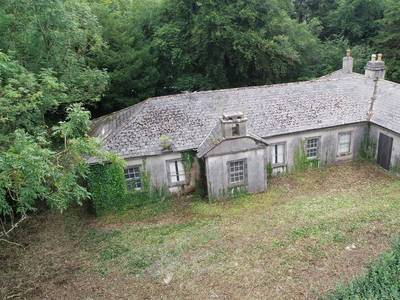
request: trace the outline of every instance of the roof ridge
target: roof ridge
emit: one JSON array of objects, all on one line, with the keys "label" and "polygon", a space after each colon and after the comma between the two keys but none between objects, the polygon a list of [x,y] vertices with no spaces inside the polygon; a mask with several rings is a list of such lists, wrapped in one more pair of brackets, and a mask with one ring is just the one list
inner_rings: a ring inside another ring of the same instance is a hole
[{"label": "roof ridge", "polygon": [[[322,78],[329,75],[325,75],[321,77],[315,78],[310,80],[300,81],[281,83],[268,84],[255,86],[251,86],[231,88],[221,89],[202,91],[196,91],[188,93],[175,94],[159,96],[146,99],[144,102],[165,98],[175,98],[186,95],[192,96],[196,94],[204,94],[220,92],[227,92],[244,90],[248,90],[265,88],[269,88],[279,86],[297,85],[306,83],[310,83],[326,81],[335,81],[350,80],[348,79],[355,80],[362,80],[367,78],[361,74],[352,72],[355,74],[361,75],[356,77],[332,78]],[[137,103],[139,104],[143,102]]]},{"label": "roof ridge", "polygon": [[[130,122],[138,116],[138,114],[142,112],[145,106],[149,100],[151,100],[151,98],[149,99],[146,99],[146,100],[136,104],[134,105],[139,105],[140,103],[140,107],[137,111],[133,113],[131,117],[127,118],[124,123],[126,124],[119,126],[119,128],[117,128],[112,132],[102,139],[101,145],[104,145],[106,141],[110,138],[114,136],[119,132],[125,128]],[[132,107],[131,105],[130,107]],[[129,108],[128,106],[127,108]]]},{"label": "roof ridge", "polygon": [[205,142],[209,137],[217,125],[219,125],[219,124],[217,121],[216,123],[212,128],[210,131],[205,137],[202,141],[197,147],[198,150]]},{"label": "roof ridge", "polygon": [[395,82],[385,79],[379,79],[379,81],[381,81],[391,84],[400,86],[400,83]]}]

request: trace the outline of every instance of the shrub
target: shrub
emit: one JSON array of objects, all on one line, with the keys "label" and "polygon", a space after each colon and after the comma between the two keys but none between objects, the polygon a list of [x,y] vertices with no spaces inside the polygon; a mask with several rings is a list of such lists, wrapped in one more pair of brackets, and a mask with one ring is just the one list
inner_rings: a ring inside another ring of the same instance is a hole
[{"label": "shrub", "polygon": [[381,254],[379,261],[367,266],[368,272],[367,274],[354,280],[348,284],[339,286],[335,292],[319,298],[321,299],[332,300],[359,299],[366,299],[383,300],[400,299],[400,237],[396,237],[393,242],[393,246],[391,251],[386,253]]}]

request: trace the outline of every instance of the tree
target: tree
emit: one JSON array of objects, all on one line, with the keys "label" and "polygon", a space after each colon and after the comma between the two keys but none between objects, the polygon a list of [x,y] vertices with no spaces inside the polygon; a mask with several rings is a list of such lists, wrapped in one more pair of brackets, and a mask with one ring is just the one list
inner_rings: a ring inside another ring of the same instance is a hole
[{"label": "tree", "polygon": [[332,33],[341,34],[349,40],[350,45],[369,44],[374,41],[372,40],[377,34],[378,25],[376,21],[382,18],[385,5],[385,1],[361,0],[338,0],[338,8],[330,12],[328,18],[328,30]]},{"label": "tree", "polygon": [[153,44],[159,55],[160,77],[164,79],[163,86],[174,88],[179,91],[186,90],[190,91],[264,84],[293,80],[290,73],[305,62],[316,43],[316,39],[311,33],[307,24],[298,24],[290,16],[294,13],[291,1],[261,1],[257,0],[245,1],[231,1],[219,2],[209,0],[199,1],[182,1],[173,0],[165,2],[160,24],[155,32]]},{"label": "tree", "polygon": [[384,16],[382,20],[378,21],[380,28],[378,37],[377,42],[377,48],[384,54],[385,62],[388,68],[387,74],[387,78],[393,81],[400,83],[400,34],[399,30],[400,26],[400,7],[398,1],[394,0],[387,0],[387,6],[384,12]]},{"label": "tree", "polygon": [[[99,140],[87,136],[90,114],[78,103],[72,104],[66,109],[67,117],[65,122],[61,122],[51,130],[45,125],[45,114],[60,105],[68,97],[66,86],[55,78],[50,70],[43,70],[38,76],[28,71],[16,61],[12,61],[8,56],[0,51],[0,221],[3,231],[0,235],[0,239],[10,233],[27,215],[31,211],[36,210],[38,201],[44,201],[51,207],[55,207],[63,211],[74,201],[80,203],[90,195],[86,189],[79,184],[80,179],[86,176],[88,169],[84,156],[99,156],[115,162],[121,166],[123,162],[114,155],[99,150]],[[64,147],[58,151],[51,147],[49,131],[64,138]]]},{"label": "tree", "polygon": [[[85,1],[69,0],[38,1],[34,0],[0,0],[0,14],[4,17],[4,21],[0,22],[0,48],[3,52],[11,54],[27,70],[39,75],[42,69],[52,70],[52,75],[66,87],[64,105],[75,102],[81,102],[89,104],[98,101],[109,83],[106,72],[92,67],[93,61],[101,50],[103,43],[101,36],[101,29],[95,16]],[[60,109],[64,108],[63,104]]]},{"label": "tree", "polygon": [[101,69],[107,69],[110,79],[110,84],[109,89],[105,92],[99,105],[100,110],[102,113],[124,108],[156,95],[156,88],[159,76],[156,66],[157,59],[155,55],[151,50],[151,40],[146,34],[151,35],[151,23],[155,21],[156,10],[157,6],[150,1],[115,0],[113,1],[92,1],[91,6],[98,18],[99,23],[103,29],[103,39],[106,45],[96,58],[95,65]]}]

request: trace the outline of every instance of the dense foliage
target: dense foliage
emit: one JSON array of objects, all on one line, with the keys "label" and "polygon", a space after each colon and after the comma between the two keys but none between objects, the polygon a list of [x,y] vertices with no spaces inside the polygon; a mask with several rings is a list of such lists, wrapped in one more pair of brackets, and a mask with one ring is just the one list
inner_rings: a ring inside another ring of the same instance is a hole
[{"label": "dense foliage", "polygon": [[146,166],[145,158],[142,162],[140,178],[141,184],[141,189],[137,190],[129,190],[127,187],[123,170],[119,165],[114,163],[110,164],[103,164],[91,165],[87,180],[91,194],[93,207],[93,211],[96,216],[104,216],[108,214],[118,212],[127,209],[140,207],[148,204],[161,202],[169,198],[168,186],[162,186],[158,188],[151,185],[151,175]]},{"label": "dense foliage", "polygon": [[[73,103],[76,98],[71,98],[67,86],[54,76],[54,72],[49,69],[42,69],[36,74],[28,70],[5,54],[0,51],[0,221],[3,231],[0,236],[7,236],[30,211],[36,210],[39,201],[44,202],[49,206],[58,208],[62,211],[66,209],[71,202],[81,203],[91,195],[79,182],[86,177],[88,169],[84,156],[99,156],[114,162],[118,166],[122,167],[123,161],[114,155],[99,150],[99,140],[87,136],[91,114],[83,108],[81,103]],[[59,109],[63,105],[67,105],[65,121],[59,121],[57,126],[50,127],[46,121],[46,115]],[[62,138],[61,147],[55,143]]]},{"label": "dense foliage", "polygon": [[367,266],[369,272],[364,276],[360,277],[345,285],[339,286],[334,294],[330,294],[320,299],[329,300],[361,299],[373,299],[380,300],[399,299],[400,295],[400,239],[396,238],[393,243],[392,251],[382,254],[379,261]]},{"label": "dense foliage", "polygon": [[114,164],[99,164],[90,166],[90,172],[88,178],[88,182],[90,190],[92,193],[92,197],[93,209],[96,216],[101,216],[107,213],[119,211],[125,206],[126,202],[127,187],[126,186],[123,170]]},{"label": "dense foliage", "polygon": [[388,68],[388,79],[399,82],[398,50],[400,41],[398,30],[400,4],[394,0],[379,1],[363,0],[229,0],[225,1],[199,0],[182,1],[178,0],[66,0],[42,1],[36,0],[8,1],[0,0],[0,49],[17,60],[29,71],[38,74],[45,69],[63,84],[65,97],[55,109],[59,112],[64,110],[63,104],[74,102],[84,102],[95,116],[120,109],[154,96],[185,91],[205,90],[275,83],[309,79],[324,75],[340,68],[342,57],[348,47],[354,48],[355,70],[362,73],[365,63],[373,52],[383,52]]}]

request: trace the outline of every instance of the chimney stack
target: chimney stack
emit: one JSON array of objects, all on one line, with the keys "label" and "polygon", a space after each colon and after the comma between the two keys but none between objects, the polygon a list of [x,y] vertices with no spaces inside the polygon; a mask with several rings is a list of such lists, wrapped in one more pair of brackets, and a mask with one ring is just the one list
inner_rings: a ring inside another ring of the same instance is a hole
[{"label": "chimney stack", "polygon": [[343,58],[343,63],[342,72],[345,73],[352,73],[353,71],[353,58],[351,56],[351,50],[347,50],[347,54],[346,57]]},{"label": "chimney stack", "polygon": [[224,113],[221,119],[220,118],[222,133],[225,139],[226,138],[230,138],[235,137],[246,136],[247,134],[247,118],[244,118],[244,114],[241,112],[237,112],[235,113]]},{"label": "chimney stack", "polygon": [[376,79],[374,78],[384,79],[386,70],[384,62],[382,59],[382,54],[378,54],[378,58],[376,61],[376,55],[372,53],[371,61],[368,62],[365,68],[365,75],[369,78]]}]

